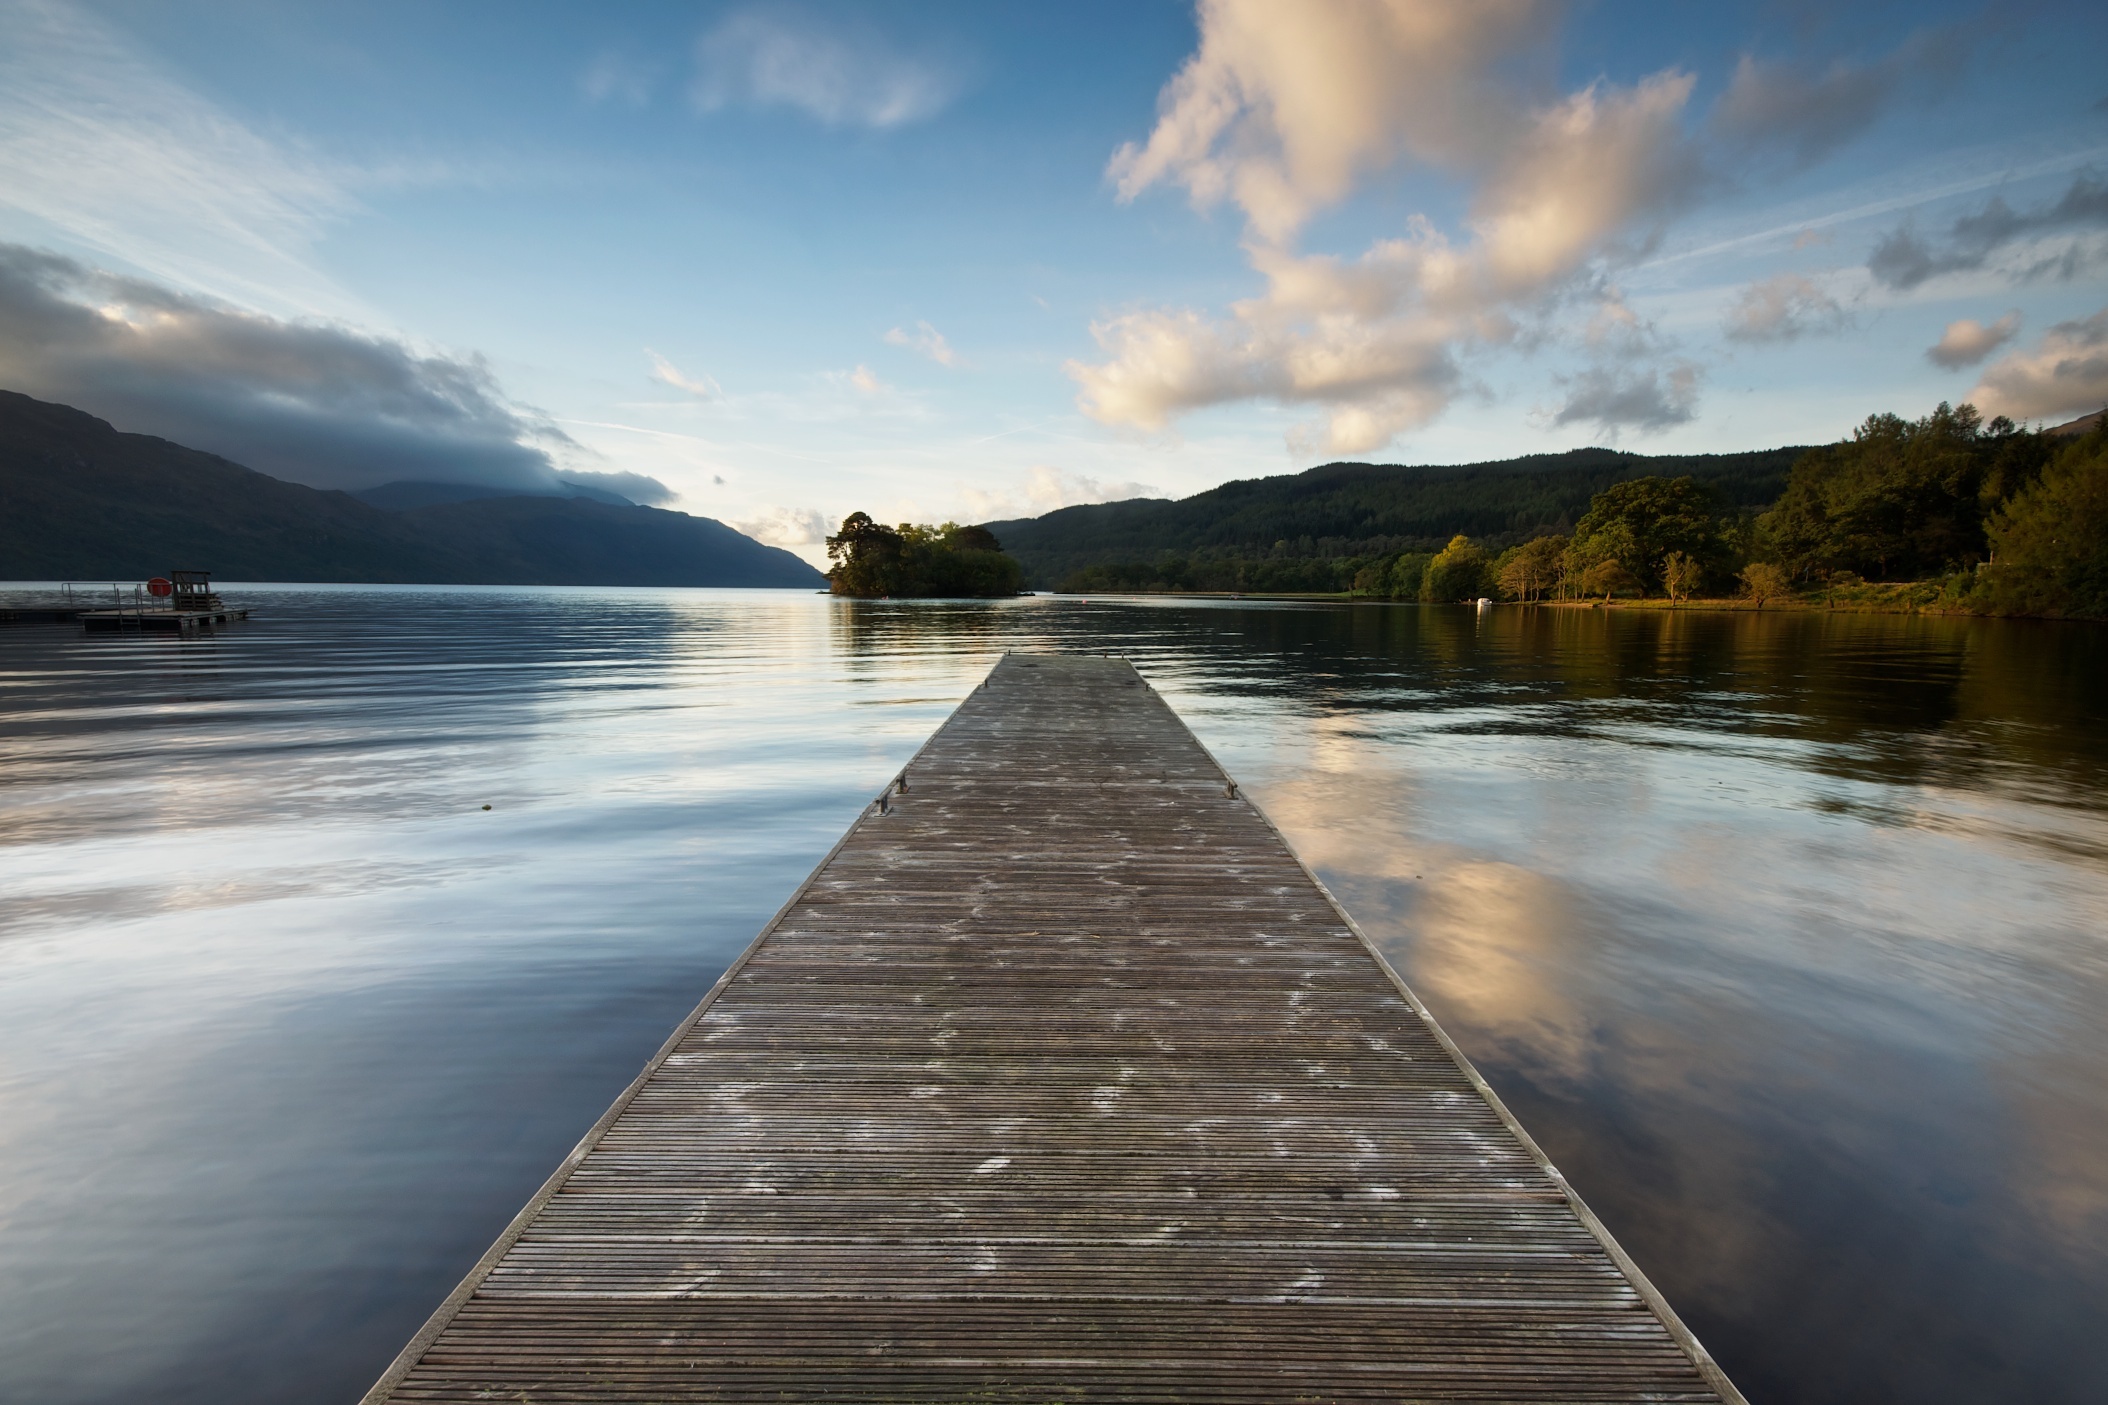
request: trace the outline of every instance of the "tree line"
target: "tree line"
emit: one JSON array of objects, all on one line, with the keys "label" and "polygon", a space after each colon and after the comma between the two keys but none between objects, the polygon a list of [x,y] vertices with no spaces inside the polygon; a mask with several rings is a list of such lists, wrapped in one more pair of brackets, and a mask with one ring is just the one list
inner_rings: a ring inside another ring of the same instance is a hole
[{"label": "tree line", "polygon": [[986,528],[948,522],[938,527],[906,523],[891,528],[877,522],[864,512],[855,512],[845,519],[839,533],[825,540],[831,567],[827,574],[831,593],[866,598],[903,597],[998,597],[1018,594],[1024,577],[1019,564],[1003,552],[998,538]]},{"label": "tree line", "polygon": [[1339,569],[1348,558],[1394,557],[1401,552],[1436,553],[1457,532],[1499,549],[1547,532],[1570,533],[1594,494],[1616,482],[1643,476],[1691,476],[1714,487],[1727,507],[1762,509],[1777,499],[1801,447],[1722,455],[1646,455],[1596,448],[1463,465],[1384,465],[1333,463],[1295,474],[1230,482],[1180,500],[1142,499],[1070,506],[1030,519],[988,522],[1036,585],[1098,589],[1347,590],[1355,568]]},{"label": "tree line", "polygon": [[1800,455],[1778,500],[1765,512],[1725,508],[1711,486],[1691,477],[1645,477],[1615,484],[1596,494],[1570,535],[1547,533],[1496,553],[1458,534],[1440,551],[1361,560],[1351,576],[1351,593],[1380,598],[1450,601],[1487,597],[1515,600],[1742,595],[1761,602],[1819,588],[1828,591],[1875,582],[1925,582],[1935,588],[1925,603],[1963,610],[2108,618],[2108,423],[2076,436],[2025,430],[2002,417],[1984,422],[1974,407],[1942,405],[1919,421],[1874,414],[1846,441]]}]

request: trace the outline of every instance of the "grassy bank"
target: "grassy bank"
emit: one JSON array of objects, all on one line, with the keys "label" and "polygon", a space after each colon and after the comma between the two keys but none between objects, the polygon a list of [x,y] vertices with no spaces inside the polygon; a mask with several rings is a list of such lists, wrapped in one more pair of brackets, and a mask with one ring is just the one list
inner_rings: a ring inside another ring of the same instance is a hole
[{"label": "grassy bank", "polygon": [[1987,613],[1966,608],[1947,598],[1935,583],[1899,583],[1868,589],[1817,593],[1789,598],[1772,598],[1760,602],[1746,598],[1696,598],[1674,601],[1664,598],[1630,599],[1549,601],[1540,602],[1550,609],[1603,609],[1663,612],[1699,610],[1754,613],[1827,612],[1957,615]]},{"label": "grassy bank", "polygon": [[[1786,597],[1771,597],[1760,602],[1746,597],[1701,597],[1673,600],[1663,597],[1531,601],[1527,608],[1663,612],[1688,611],[1763,613],[1809,613],[1814,612],[2029,618],[2064,618],[1983,607],[1958,591],[1952,582],[1934,581],[1845,584]],[[1400,601],[1349,592],[1261,592],[1112,590],[1054,592],[1074,598],[1162,598],[1208,600],[1290,601],[1378,605],[1421,603]],[[1519,602],[1496,601],[1501,608],[1515,608]]]}]

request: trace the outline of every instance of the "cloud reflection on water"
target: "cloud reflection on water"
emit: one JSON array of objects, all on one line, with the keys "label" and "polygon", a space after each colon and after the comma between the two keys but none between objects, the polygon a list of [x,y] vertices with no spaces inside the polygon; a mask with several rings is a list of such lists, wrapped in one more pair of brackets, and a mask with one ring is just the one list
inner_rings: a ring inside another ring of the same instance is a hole
[{"label": "cloud reflection on water", "polygon": [[[2098,961],[2070,951],[2074,914],[2108,914],[2108,874],[2058,861],[2000,824],[1995,797],[1968,823],[1859,826],[1717,749],[1620,751],[1620,775],[1559,754],[1572,744],[1539,735],[1534,765],[1513,766],[1509,747],[1453,733],[1404,740],[1367,716],[1323,718],[1252,787],[1267,809],[1639,1259],[1757,1398],[1857,1399],[1893,1390],[1910,1399],[2072,1398],[2051,1344],[2089,1308],[2042,1297],[2034,1255],[2074,1248],[2098,1294],[2108,1145],[2108,1053],[2058,984],[2101,975]],[[1821,1386],[1733,1349],[1758,1336],[1815,1371]],[[1909,804],[1947,818],[1961,797],[1931,790]],[[1939,1337],[1902,1360],[1896,1339],[1923,1330]]]},{"label": "cloud reflection on water", "polygon": [[38,1401],[352,1399],[853,815],[1004,649],[1060,648],[1131,655],[1314,864],[1755,1400],[2083,1400],[2108,1370],[2108,940],[2108,646],[2102,633],[2013,622],[1149,601],[845,602],[783,592],[368,590],[259,592],[259,617],[217,640],[104,639],[29,630],[0,644],[0,1392]]}]

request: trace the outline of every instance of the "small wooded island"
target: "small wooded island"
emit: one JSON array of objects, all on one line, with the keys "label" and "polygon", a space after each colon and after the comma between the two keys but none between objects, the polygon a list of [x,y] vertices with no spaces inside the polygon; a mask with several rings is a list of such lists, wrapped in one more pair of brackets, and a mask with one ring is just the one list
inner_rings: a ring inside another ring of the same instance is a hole
[{"label": "small wooded island", "polygon": [[844,519],[840,532],[825,541],[831,566],[827,576],[833,594],[867,598],[894,597],[999,597],[1019,594],[1023,584],[1023,568],[1003,551],[997,537],[985,527],[946,523],[937,527],[904,523],[894,529],[883,525],[861,511]]}]

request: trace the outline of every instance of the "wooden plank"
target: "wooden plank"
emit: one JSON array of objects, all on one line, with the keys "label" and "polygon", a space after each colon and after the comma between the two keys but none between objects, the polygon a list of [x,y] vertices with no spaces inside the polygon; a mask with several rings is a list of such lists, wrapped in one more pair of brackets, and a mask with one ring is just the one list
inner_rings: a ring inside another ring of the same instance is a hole
[{"label": "wooden plank", "polygon": [[380,1401],[1741,1401],[1740,1395],[1281,837],[1127,662],[1088,656],[1006,656],[726,974],[365,1398]]}]

